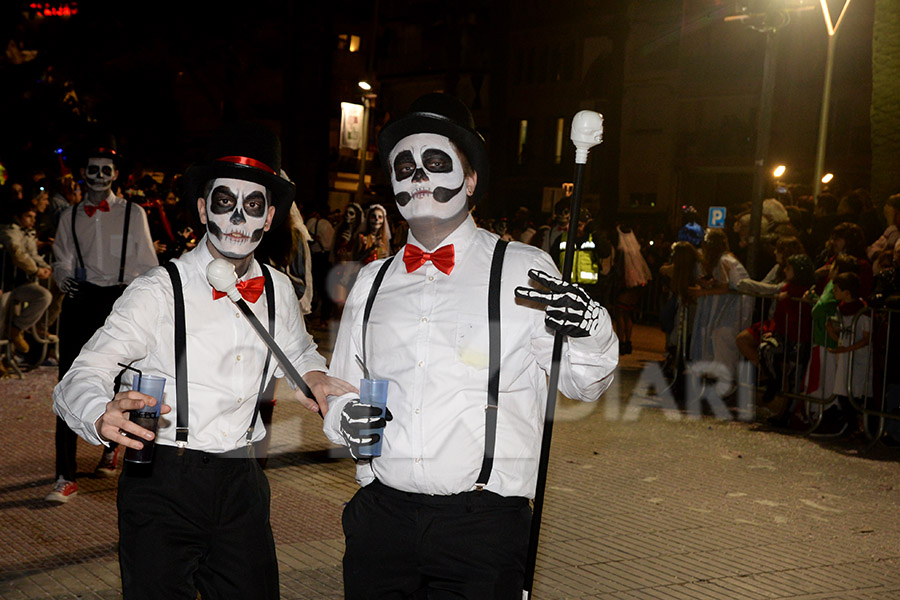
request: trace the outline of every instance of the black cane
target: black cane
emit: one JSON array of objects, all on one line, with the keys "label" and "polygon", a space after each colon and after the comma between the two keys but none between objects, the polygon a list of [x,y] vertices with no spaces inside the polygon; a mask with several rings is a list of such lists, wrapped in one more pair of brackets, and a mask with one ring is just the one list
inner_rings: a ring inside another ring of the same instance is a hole
[{"label": "black cane", "polygon": [[265,344],[269,348],[288,377],[308,398],[315,400],[315,397],[307,384],[288,358],[243,299],[236,287],[237,277],[232,264],[225,259],[219,258],[212,261],[207,268],[207,278],[212,287],[218,291],[226,294],[239,309]]},{"label": "black cane", "polygon": [[[536,485],[522,598],[528,600],[531,596],[533,586],[545,491],[557,395],[560,364],[564,335],[560,332],[555,332],[543,433]],[[573,119],[570,136],[576,147],[574,185],[562,272],[563,281],[568,282],[571,276],[578,217],[582,195],[584,170],[590,148],[602,142],[602,114],[590,111],[580,111]]]}]

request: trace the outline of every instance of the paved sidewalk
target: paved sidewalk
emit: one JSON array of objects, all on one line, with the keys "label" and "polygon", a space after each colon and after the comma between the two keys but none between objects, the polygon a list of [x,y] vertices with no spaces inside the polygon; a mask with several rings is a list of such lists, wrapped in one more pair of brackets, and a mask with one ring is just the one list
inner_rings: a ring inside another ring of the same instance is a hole
[{"label": "paved sidewalk", "polygon": [[[867,452],[857,442],[816,440],[769,431],[757,424],[669,416],[658,410],[645,407],[635,421],[621,419],[631,388],[647,362],[658,359],[659,338],[651,328],[637,328],[634,354],[623,358],[616,383],[601,403],[581,404],[562,399],[557,414],[534,599],[601,598],[612,600],[762,599],[849,600],[900,598],[900,451],[879,447]],[[116,552],[115,479],[94,479],[89,476],[99,457],[99,449],[79,441],[79,495],[65,505],[49,505],[42,500],[52,484],[54,419],[49,400],[56,369],[42,368],[20,380],[0,380],[0,599],[120,598]],[[324,440],[319,419],[290,402],[279,387],[268,473],[272,490],[272,520],[279,558],[283,599],[342,599],[340,514],[344,504],[356,490],[352,462]]]}]

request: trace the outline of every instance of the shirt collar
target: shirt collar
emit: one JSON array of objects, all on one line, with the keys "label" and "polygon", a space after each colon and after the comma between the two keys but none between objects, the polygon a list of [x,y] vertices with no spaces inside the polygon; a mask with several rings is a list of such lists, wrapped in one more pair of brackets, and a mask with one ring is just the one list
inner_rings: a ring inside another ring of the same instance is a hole
[{"label": "shirt collar", "polygon": [[[457,264],[462,260],[476,233],[477,227],[470,213],[463,222],[451,233],[442,241],[437,245],[436,249],[450,244],[454,245],[455,260]],[[408,242],[425,249],[425,246],[418,241],[410,229],[408,236]]]}]

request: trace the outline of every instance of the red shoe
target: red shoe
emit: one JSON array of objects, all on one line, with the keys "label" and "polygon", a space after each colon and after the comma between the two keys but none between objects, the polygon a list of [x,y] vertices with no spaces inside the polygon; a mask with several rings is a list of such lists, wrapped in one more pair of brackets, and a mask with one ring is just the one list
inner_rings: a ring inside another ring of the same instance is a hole
[{"label": "red shoe", "polygon": [[78,487],[76,482],[67,480],[60,476],[54,485],[53,490],[45,497],[45,501],[59,503],[66,503],[72,497],[76,495]]},{"label": "red shoe", "polygon": [[94,475],[102,478],[115,476],[118,460],[119,446],[116,446],[115,449],[107,450],[105,449],[95,470]]}]

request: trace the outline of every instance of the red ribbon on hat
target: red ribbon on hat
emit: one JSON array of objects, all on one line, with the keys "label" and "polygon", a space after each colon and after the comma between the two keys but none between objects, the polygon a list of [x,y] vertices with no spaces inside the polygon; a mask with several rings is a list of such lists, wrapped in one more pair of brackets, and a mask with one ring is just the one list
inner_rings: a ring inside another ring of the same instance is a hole
[{"label": "red ribbon on hat", "polygon": [[217,161],[235,163],[256,168],[267,172],[274,175],[278,175],[273,169],[264,163],[249,157],[237,156],[227,156],[216,159]]}]

